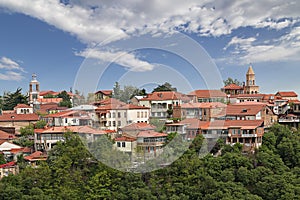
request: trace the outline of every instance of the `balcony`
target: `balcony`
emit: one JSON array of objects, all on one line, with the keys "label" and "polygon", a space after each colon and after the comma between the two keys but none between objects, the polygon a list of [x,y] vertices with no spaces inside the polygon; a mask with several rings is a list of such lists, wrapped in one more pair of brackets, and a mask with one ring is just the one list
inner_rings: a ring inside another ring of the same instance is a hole
[{"label": "balcony", "polygon": [[157,146],[155,147],[159,146],[163,146],[164,144],[164,142],[143,142],[141,143],[137,143],[137,146],[144,147],[153,146]]},{"label": "balcony", "polygon": [[300,119],[298,118],[281,118],[277,121],[280,123],[291,123],[298,122],[296,123],[300,122]]}]

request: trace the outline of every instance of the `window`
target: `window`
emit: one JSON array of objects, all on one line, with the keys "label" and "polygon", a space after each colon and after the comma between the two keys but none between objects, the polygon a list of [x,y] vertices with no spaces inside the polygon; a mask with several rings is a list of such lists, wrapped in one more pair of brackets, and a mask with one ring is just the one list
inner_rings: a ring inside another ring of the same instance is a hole
[{"label": "window", "polygon": [[113,114],[112,118],[115,118],[116,117],[116,113],[115,112],[111,113]]},{"label": "window", "polygon": [[116,121],[113,121],[113,127],[116,127]]},{"label": "window", "polygon": [[128,117],[127,116],[127,112],[124,112],[124,118]]},{"label": "window", "polygon": [[145,118],[147,118],[147,111],[145,111]]},{"label": "window", "polygon": [[143,112],[141,112],[141,118],[143,118]]},{"label": "window", "polygon": [[125,142],[122,142],[122,147],[125,147]]},{"label": "window", "polygon": [[118,121],[118,125],[120,128],[121,124],[121,121]]},{"label": "window", "polygon": [[121,147],[121,143],[119,142],[117,142],[117,147]]},{"label": "window", "polygon": [[140,118],[140,112],[138,110],[137,114],[137,118]]},{"label": "window", "polygon": [[65,119],[65,123],[68,123],[68,121],[66,117]]},{"label": "window", "polygon": [[108,122],[109,126],[110,128],[111,126],[111,121]]},{"label": "window", "polygon": [[121,118],[121,114],[122,113],[118,112],[118,118]]}]

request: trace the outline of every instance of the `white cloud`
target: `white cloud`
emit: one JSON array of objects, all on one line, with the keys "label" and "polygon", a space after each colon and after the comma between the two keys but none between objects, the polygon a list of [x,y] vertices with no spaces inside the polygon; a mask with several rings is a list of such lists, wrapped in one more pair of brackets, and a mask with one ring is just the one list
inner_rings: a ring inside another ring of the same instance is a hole
[{"label": "white cloud", "polygon": [[155,66],[155,65],[150,63],[146,61],[140,60],[135,54],[126,52],[124,51],[115,51],[109,50],[111,51],[105,50],[107,51],[92,49],[85,49],[85,50],[79,53],[77,53],[77,55],[82,56],[86,58],[91,58],[98,59],[105,62],[109,64],[113,62],[123,66],[130,70],[131,71],[141,71],[139,72],[152,70]]},{"label": "white cloud", "polygon": [[20,81],[24,79],[24,76],[19,72],[8,71],[4,73],[0,73],[0,80],[16,81]]},{"label": "white cloud", "polygon": [[2,73],[0,72],[0,80],[14,80],[18,81],[23,79],[22,73],[25,73],[24,69],[16,62],[12,60],[9,58],[5,57],[1,57],[0,60],[0,69],[2,72]]},{"label": "white cloud", "polygon": [[[257,1],[249,0],[224,0],[220,1],[212,0],[189,0],[185,1],[179,0],[165,0],[161,1],[157,0],[152,1],[142,0],[112,0],[108,1],[90,0],[70,0],[67,5],[63,4],[58,0],[0,0],[0,6],[8,9],[14,12],[19,12],[36,18],[78,37],[81,41],[89,46],[93,44],[105,41],[107,43],[127,38],[134,34],[143,34],[150,33],[157,36],[161,32],[171,32],[175,29],[180,29],[184,31],[198,34],[202,36],[218,36],[231,34],[233,30],[243,27],[264,28],[278,30],[295,25],[299,20],[300,1],[270,0]],[[279,54],[283,51],[284,58],[294,55],[297,51],[298,43],[286,45],[282,43],[274,44],[275,47],[256,44],[254,46],[254,39],[250,38],[242,40],[228,46],[240,44],[239,50],[250,54],[244,55],[243,59],[251,59],[256,56],[256,60],[263,60],[261,53],[270,54],[264,51],[267,49]],[[131,61],[123,62],[126,68],[130,64],[146,64],[134,56],[127,55]],[[106,53],[102,52],[104,58],[110,55],[110,51]],[[287,53],[289,47],[294,48]],[[289,33],[285,35],[288,37]]]}]

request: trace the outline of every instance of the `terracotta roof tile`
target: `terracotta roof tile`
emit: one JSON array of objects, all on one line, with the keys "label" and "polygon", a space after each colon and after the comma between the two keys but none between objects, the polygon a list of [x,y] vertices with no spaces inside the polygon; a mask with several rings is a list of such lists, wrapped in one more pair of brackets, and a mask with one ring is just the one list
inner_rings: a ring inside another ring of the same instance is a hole
[{"label": "terracotta roof tile", "polygon": [[17,138],[12,134],[7,133],[1,130],[0,131],[0,140],[9,140]]},{"label": "terracotta roof tile", "polygon": [[137,137],[145,138],[154,137],[165,137],[168,135],[164,133],[160,133],[155,131],[142,131],[138,133]]},{"label": "terracotta roof tile", "polygon": [[115,138],[115,141],[127,141],[131,142],[136,141],[136,138],[132,138],[127,136],[121,136],[123,137]]},{"label": "terracotta roof tile", "polygon": [[215,97],[223,98],[227,96],[225,93],[219,90],[196,90],[191,92],[187,95],[192,96],[197,96],[199,98],[217,98]]},{"label": "terracotta roof tile", "polygon": [[293,91],[280,91],[276,93],[275,96],[288,97],[298,97],[298,95]]},{"label": "terracotta roof tile", "polygon": [[191,99],[188,96],[179,92],[171,91],[162,91],[160,92],[154,92],[150,94],[146,95],[148,96],[139,100],[142,101],[155,101],[172,100],[177,100],[188,101]]},{"label": "terracotta roof tile", "polygon": [[128,130],[155,130],[156,127],[150,124],[143,122],[139,122],[141,123],[132,123],[126,126],[125,126],[122,128],[121,129],[125,131]]},{"label": "terracotta roof tile", "polygon": [[232,105],[228,105],[226,111],[226,115],[231,116],[244,116],[255,115],[259,112],[265,107],[266,107],[266,104],[234,104]]},{"label": "terracotta roof tile", "polygon": [[32,107],[26,104],[16,104],[18,105],[14,107],[14,109],[21,108],[32,108]]},{"label": "terracotta roof tile", "polygon": [[233,83],[228,85],[227,85],[223,87],[223,89],[230,90],[241,90],[244,88],[241,86],[237,85]]},{"label": "terracotta roof tile", "polygon": [[0,115],[0,121],[5,122],[3,121],[8,122],[15,121],[13,122],[20,121],[37,121],[39,120],[39,116],[36,114],[35,113],[31,114],[23,114],[7,113],[9,114],[4,114]]}]

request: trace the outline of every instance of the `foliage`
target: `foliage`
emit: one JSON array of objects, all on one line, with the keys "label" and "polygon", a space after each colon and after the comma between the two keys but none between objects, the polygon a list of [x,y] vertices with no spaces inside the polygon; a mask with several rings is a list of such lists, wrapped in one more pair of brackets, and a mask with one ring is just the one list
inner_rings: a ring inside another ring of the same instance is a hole
[{"label": "foliage", "polygon": [[7,163],[6,162],[5,157],[4,159],[4,154],[2,153],[0,153],[0,165],[3,164]]},{"label": "foliage", "polygon": [[2,109],[5,110],[13,110],[14,107],[18,104],[27,104],[28,102],[28,97],[24,95],[21,93],[22,89],[18,87],[16,91],[12,93],[10,92],[4,93],[4,95],[2,101]]},{"label": "foliage", "polygon": [[[199,159],[199,153],[205,143],[203,136],[197,136],[188,149],[181,157],[169,166],[155,171],[139,174],[120,172],[101,163],[102,159],[107,159],[112,155],[117,163],[124,162],[127,158],[120,152],[113,152],[112,143],[104,137],[89,146],[93,154],[88,153],[85,145],[79,137],[71,133],[65,133],[65,141],[57,144],[50,152],[47,163],[43,163],[37,168],[25,167],[18,175],[5,177],[0,182],[0,199],[237,199],[259,200],[284,199],[300,199],[300,170],[297,158],[299,140],[299,130],[293,131],[286,127],[275,124],[264,136],[263,146],[253,154],[242,154],[240,143],[233,146],[225,145],[221,141],[217,142],[217,150],[222,149],[222,155],[215,157],[208,153]],[[178,147],[178,143],[172,144],[172,140],[181,140],[175,132],[168,136],[168,146]],[[101,158],[98,162],[94,159],[99,155]]]},{"label": "foliage", "polygon": [[231,84],[235,84],[239,86],[242,86],[242,82],[238,81],[237,79],[233,79],[230,77],[227,78],[227,79],[223,81],[225,87],[226,86]]},{"label": "foliage", "polygon": [[169,91],[177,91],[177,88],[173,87],[172,86],[170,83],[166,82],[162,85],[160,85],[153,89],[152,93],[154,92]]},{"label": "foliage", "polygon": [[165,122],[158,119],[152,118],[154,119],[150,119],[149,122],[150,124],[156,127],[155,130],[155,131],[160,132],[162,132],[164,129]]},{"label": "foliage", "polygon": [[40,120],[36,122],[34,126],[35,129],[40,129],[44,128],[47,124],[47,122],[43,120]]},{"label": "foliage", "polygon": [[29,125],[24,127],[21,127],[20,130],[21,136],[27,136],[25,137],[29,136],[33,136],[34,134],[34,125],[32,124]]},{"label": "foliage", "polygon": [[132,86],[127,86],[126,84],[122,90],[121,87],[119,83],[117,82],[116,82],[113,89],[113,93],[112,97],[121,101],[127,103],[135,96],[140,95],[138,96],[142,96],[146,95],[146,91],[145,89],[141,89],[141,90],[136,87]]},{"label": "foliage", "polygon": [[71,108],[72,106],[72,102],[71,102],[69,94],[65,91],[63,91],[57,95],[58,98],[62,98],[63,99],[59,104],[59,106]]}]

